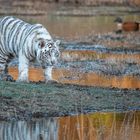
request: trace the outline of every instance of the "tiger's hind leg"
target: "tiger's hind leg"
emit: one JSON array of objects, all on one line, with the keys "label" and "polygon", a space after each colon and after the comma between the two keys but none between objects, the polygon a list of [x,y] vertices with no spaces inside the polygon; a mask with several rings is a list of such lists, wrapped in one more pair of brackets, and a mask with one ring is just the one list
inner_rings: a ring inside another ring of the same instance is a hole
[{"label": "tiger's hind leg", "polygon": [[12,76],[8,74],[8,68],[7,64],[1,64],[0,62],[0,80],[9,81],[14,81]]}]

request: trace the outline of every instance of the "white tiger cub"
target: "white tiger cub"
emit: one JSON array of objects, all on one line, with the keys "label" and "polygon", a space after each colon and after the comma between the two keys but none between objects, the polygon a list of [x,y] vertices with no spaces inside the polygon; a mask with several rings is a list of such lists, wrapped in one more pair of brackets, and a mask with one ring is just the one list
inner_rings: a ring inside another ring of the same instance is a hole
[{"label": "white tiger cub", "polygon": [[46,82],[50,80],[52,80],[52,67],[56,64],[58,59],[60,55],[59,47],[60,41],[58,41],[54,42],[48,31],[40,24],[34,24],[32,25],[21,20],[10,16],[7,16],[0,19],[0,80],[10,80],[12,76],[8,75],[8,64],[14,57],[18,57],[19,61],[19,67],[18,65],[19,72],[18,81],[28,82],[28,76],[29,64],[31,61],[35,61],[37,60],[41,65],[44,70],[45,68],[45,76]]}]

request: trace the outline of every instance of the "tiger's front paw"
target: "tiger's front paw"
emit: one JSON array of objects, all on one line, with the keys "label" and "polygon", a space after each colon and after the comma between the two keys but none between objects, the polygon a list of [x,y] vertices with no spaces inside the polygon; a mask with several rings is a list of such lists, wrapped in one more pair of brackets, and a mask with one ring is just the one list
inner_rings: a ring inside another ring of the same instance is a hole
[{"label": "tiger's front paw", "polygon": [[18,82],[22,82],[29,83],[29,82],[28,78],[23,77],[25,78],[20,77],[15,81]]},{"label": "tiger's front paw", "polygon": [[28,77],[28,71],[26,69],[25,71],[23,70],[19,72],[19,74],[18,78],[16,82],[24,82],[28,83],[29,82]]}]

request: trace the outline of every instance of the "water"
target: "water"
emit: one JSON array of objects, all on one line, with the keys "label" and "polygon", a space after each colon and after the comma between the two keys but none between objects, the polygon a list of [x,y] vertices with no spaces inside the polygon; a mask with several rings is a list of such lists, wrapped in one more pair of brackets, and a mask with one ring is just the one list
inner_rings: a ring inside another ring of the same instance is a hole
[{"label": "water", "polygon": [[[49,14],[48,15],[42,16],[17,16],[31,23],[40,23],[44,25],[48,30],[51,34],[53,36],[55,36],[69,40],[72,39],[79,38],[83,37],[92,33],[100,33],[111,32],[115,30],[116,30],[116,24],[113,22],[115,18],[114,16],[93,16],[89,17],[81,16],[82,17],[75,16],[77,17],[71,16],[57,16]],[[127,15],[122,17],[126,20],[138,21],[140,20],[140,16],[136,15]]]},{"label": "water", "polygon": [[140,134],[140,112],[128,112],[124,113],[97,113],[86,115],[74,116],[70,117],[52,118],[37,120],[30,121],[6,122],[1,122],[0,125],[0,139],[3,140],[139,140]]},{"label": "water", "polygon": [[0,127],[1,134],[0,137],[1,140],[42,140],[41,137],[43,137],[43,140],[56,140],[58,136],[58,132],[57,119],[53,118],[49,118],[51,119],[46,119],[38,120],[27,122],[23,121],[13,122],[1,122]]}]

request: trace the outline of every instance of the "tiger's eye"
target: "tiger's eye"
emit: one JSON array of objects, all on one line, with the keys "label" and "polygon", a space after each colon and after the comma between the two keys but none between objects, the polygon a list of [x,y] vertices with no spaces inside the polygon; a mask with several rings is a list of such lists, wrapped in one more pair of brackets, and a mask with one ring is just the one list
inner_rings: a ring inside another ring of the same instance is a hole
[{"label": "tiger's eye", "polygon": [[52,48],[52,44],[50,43],[48,43],[48,47],[51,48]]}]

